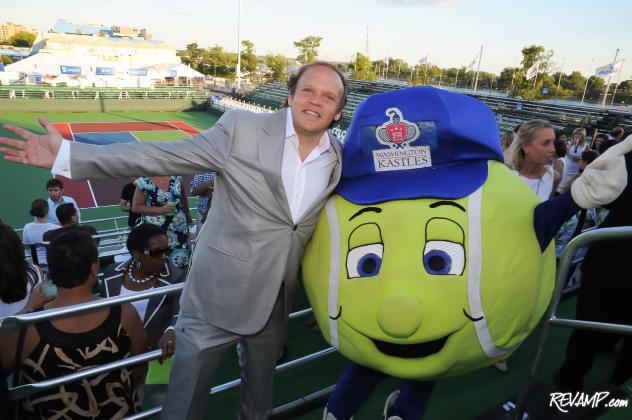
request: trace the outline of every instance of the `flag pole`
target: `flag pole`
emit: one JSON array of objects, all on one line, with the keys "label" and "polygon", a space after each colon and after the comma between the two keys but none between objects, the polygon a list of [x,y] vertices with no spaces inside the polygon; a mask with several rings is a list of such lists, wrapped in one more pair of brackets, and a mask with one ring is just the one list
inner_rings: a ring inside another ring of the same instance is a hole
[{"label": "flag pole", "polygon": [[473,91],[476,92],[477,90],[479,77],[480,71],[480,66],[482,58],[483,49],[483,45],[481,45],[481,48],[479,54],[479,58],[476,75],[474,84]]},{"label": "flag pole", "polygon": [[[584,90],[582,96],[581,103],[583,103],[585,98],[585,96],[587,89],[588,84],[590,77],[591,76],[588,76],[585,85]],[[592,57],[590,63],[589,68],[588,75],[590,75],[590,71],[592,68],[594,57]]]},{"label": "flag pole", "polygon": [[456,77],[455,78],[455,82],[454,86],[457,87],[458,81],[458,77],[460,68],[457,67]]},{"label": "flag pole", "polygon": [[562,74],[562,67],[564,66],[565,58],[564,56],[562,59],[562,63],[560,67],[559,72],[558,81],[556,89],[555,102],[557,102],[561,80]]},{"label": "flag pole", "polygon": [[536,67],[536,75],[535,73],[533,88],[535,92],[535,90],[537,80],[538,72],[539,74],[539,69],[540,61],[538,60]]},{"label": "flag pole", "polygon": [[[609,74],[608,77],[606,85],[606,91],[605,91],[601,106],[603,109],[605,106],[606,100],[610,82],[611,78],[611,74]],[[613,66],[616,62],[619,51],[619,49],[617,49],[613,60]]]},{"label": "flag pole", "polygon": [[625,61],[625,57],[623,60],[622,58],[621,66],[619,70],[619,72],[613,93],[611,102],[610,106],[613,106],[613,104],[620,80],[624,62]]}]

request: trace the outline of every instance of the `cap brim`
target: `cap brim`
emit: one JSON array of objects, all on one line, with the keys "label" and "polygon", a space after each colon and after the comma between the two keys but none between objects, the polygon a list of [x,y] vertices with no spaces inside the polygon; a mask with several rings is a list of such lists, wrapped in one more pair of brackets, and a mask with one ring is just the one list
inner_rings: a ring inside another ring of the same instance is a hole
[{"label": "cap brim", "polygon": [[456,199],[464,197],[475,191],[486,181],[488,172],[488,160],[474,160],[461,162],[456,164],[402,171],[381,172],[341,179],[335,192],[354,204],[373,204],[387,201],[426,198]]}]

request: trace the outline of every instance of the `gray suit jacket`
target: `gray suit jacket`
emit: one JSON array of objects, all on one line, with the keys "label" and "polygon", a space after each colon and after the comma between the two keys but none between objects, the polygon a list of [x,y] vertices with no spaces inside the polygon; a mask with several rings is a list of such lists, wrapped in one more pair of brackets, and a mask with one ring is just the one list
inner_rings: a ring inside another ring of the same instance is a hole
[{"label": "gray suit jacket", "polygon": [[242,335],[256,334],[266,324],[282,284],[286,286],[286,310],[290,310],[300,258],[313,231],[320,211],[340,178],[341,147],[336,138],[330,135],[332,147],[329,152],[337,155],[327,189],[294,225],[282,181],[281,170],[285,139],[286,109],[271,114],[256,114],[245,111],[229,111],[210,129],[192,138],[178,142],[119,144],[100,146],[75,143],[71,145],[71,172],[73,178],[121,178],[143,175],[176,175],[215,171],[217,175],[213,204],[199,235],[186,284],[181,299],[181,311],[191,314],[223,329]]}]

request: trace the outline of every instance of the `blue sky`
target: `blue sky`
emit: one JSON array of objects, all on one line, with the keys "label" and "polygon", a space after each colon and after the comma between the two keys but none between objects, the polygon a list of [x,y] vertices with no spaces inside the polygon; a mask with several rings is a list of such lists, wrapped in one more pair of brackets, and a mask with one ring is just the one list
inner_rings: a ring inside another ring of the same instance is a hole
[{"label": "blue sky", "polygon": [[[484,44],[481,69],[491,71],[518,64],[522,47],[537,43],[554,51],[554,61],[566,71],[579,70],[585,74],[592,68],[611,62],[617,48],[621,49],[618,58],[632,58],[632,2],[621,0],[603,0],[598,2],[583,0],[516,1],[505,0],[241,0],[241,38],[253,40],[258,55],[275,52],[294,57],[298,54],[292,43],[308,35],[323,36],[319,57],[330,60],[347,60],[357,51],[365,52],[367,26],[369,26],[369,53],[371,58],[401,57],[412,65],[427,54],[431,62],[442,67],[468,65]],[[147,28],[157,38],[181,49],[191,41],[205,47],[218,44],[229,50],[237,50],[237,0],[184,0],[179,2],[158,0],[0,0],[1,19],[44,30],[50,29],[59,17],[74,23],[93,23]],[[632,62],[626,59],[623,75],[628,79],[632,73]]]}]

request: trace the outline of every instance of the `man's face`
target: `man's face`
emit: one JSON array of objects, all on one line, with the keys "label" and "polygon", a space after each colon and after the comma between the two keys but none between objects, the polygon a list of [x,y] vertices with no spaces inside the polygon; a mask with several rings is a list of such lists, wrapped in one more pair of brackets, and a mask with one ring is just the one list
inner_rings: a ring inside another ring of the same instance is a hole
[{"label": "man's face", "polygon": [[288,102],[291,108],[293,122],[295,130],[299,136],[303,134],[308,135],[318,135],[323,133],[333,121],[340,118],[342,112],[338,109],[342,98],[344,89],[341,79],[335,71],[322,65],[318,65],[310,68],[304,72],[298,81],[295,93],[289,95]]},{"label": "man's face", "polygon": [[61,198],[62,193],[62,189],[58,187],[49,187],[47,190],[48,193],[50,198],[53,202],[58,202]]}]

